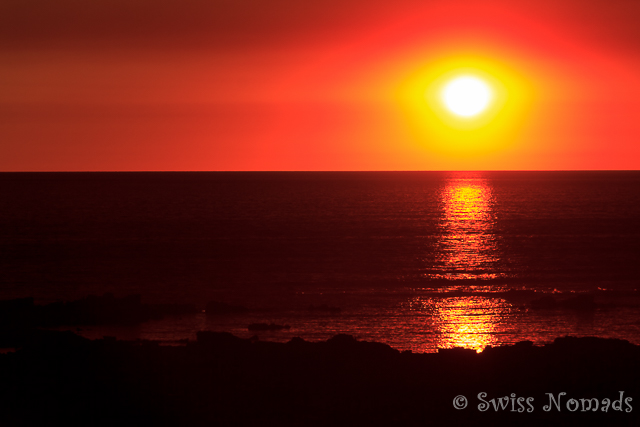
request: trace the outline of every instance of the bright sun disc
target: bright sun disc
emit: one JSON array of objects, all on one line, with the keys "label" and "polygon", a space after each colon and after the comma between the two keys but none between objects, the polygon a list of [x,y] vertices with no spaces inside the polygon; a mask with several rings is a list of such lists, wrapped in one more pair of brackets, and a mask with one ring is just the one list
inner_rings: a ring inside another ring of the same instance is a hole
[{"label": "bright sun disc", "polygon": [[459,116],[466,117],[472,117],[484,111],[488,106],[492,97],[492,92],[487,83],[477,77],[467,76],[463,76],[454,79],[447,83],[442,92],[442,98],[447,108],[453,113]]}]

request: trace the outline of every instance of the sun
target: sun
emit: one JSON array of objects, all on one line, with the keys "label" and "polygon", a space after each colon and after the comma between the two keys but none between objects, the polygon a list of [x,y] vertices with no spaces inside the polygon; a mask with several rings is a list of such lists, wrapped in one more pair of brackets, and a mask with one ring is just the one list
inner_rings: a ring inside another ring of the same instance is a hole
[{"label": "sun", "polygon": [[471,159],[497,152],[518,143],[534,102],[544,89],[522,64],[505,62],[501,58],[468,54],[454,54],[422,61],[416,60],[417,65],[398,76],[397,85],[393,88],[395,99],[408,129],[415,142],[416,151],[423,149],[432,154],[436,153],[444,158]]},{"label": "sun", "polygon": [[479,78],[474,76],[465,75],[457,77],[449,81],[442,90],[441,97],[446,107],[451,113],[464,118],[474,117],[487,109],[492,101],[493,95],[491,88],[486,82]]}]

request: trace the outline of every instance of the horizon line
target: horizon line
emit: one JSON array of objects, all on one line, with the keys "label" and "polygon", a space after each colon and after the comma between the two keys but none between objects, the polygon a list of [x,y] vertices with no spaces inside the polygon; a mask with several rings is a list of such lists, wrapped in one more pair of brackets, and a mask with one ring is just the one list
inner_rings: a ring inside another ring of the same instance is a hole
[{"label": "horizon line", "polygon": [[640,169],[488,169],[482,170],[478,169],[460,170],[433,169],[429,170],[394,170],[390,169],[388,170],[32,170],[10,171],[0,171],[0,174],[21,173],[356,173],[405,172],[409,173],[424,172],[638,172]]}]

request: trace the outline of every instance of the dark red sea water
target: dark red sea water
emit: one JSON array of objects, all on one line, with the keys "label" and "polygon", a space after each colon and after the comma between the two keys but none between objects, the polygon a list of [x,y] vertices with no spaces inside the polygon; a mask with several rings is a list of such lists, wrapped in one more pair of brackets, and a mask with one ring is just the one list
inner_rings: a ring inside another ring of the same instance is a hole
[{"label": "dark red sea water", "polygon": [[[261,339],[287,340],[294,336],[320,340],[341,332],[415,351],[433,351],[438,347],[465,346],[478,349],[527,339],[540,343],[567,334],[624,338],[640,344],[640,172],[598,172],[326,172],[174,173],[0,173],[0,299],[33,296],[42,303],[110,292],[120,295],[139,293],[145,302],[190,302],[203,309],[207,301],[216,300],[251,307],[250,313],[232,316],[195,315],[145,323],[135,328],[89,328],[81,331],[88,336],[103,334],[172,341],[194,337],[197,329],[225,330],[244,336],[254,335],[245,328],[251,322],[287,323],[291,330],[259,334]],[[562,301],[582,294],[592,294],[596,305],[588,309],[533,309],[529,302],[549,294]],[[323,304],[341,309],[339,314],[308,309]]]}]

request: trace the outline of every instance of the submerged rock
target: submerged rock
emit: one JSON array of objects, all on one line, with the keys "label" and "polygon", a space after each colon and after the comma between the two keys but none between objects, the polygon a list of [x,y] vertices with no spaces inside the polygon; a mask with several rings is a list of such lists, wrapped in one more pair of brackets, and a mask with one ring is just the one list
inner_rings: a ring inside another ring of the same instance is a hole
[{"label": "submerged rock", "polygon": [[286,329],[287,330],[291,328],[290,325],[282,325],[271,323],[270,324],[264,323],[253,323],[249,325],[248,325],[247,329],[250,331],[274,331]]},{"label": "submerged rock", "polygon": [[219,301],[211,301],[206,304],[205,311],[207,315],[224,315],[231,314],[244,313],[249,311],[246,307],[239,305],[235,305],[229,304]]},{"label": "submerged rock", "polygon": [[330,306],[326,304],[324,304],[317,306],[311,305],[308,307],[308,311],[315,312],[322,312],[334,314],[339,314],[343,310],[339,307]]},{"label": "submerged rock", "polygon": [[575,296],[563,299],[557,299],[550,295],[530,301],[530,305],[531,309],[540,310],[561,309],[575,311],[592,311],[599,307],[595,302],[595,298],[593,294],[580,294]]}]

